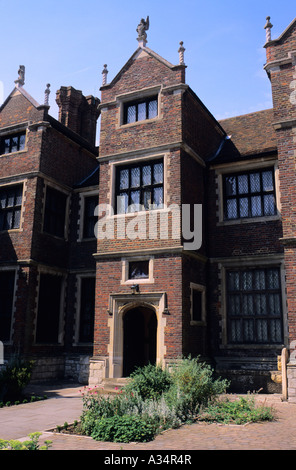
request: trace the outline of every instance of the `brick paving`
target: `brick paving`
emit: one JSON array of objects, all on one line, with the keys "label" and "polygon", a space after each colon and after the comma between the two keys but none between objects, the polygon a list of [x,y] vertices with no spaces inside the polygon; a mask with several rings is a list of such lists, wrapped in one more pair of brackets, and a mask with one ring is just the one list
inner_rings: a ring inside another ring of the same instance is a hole
[{"label": "brick paving", "polygon": [[111,451],[115,452],[120,450],[129,451],[157,451],[166,450],[170,451],[215,450],[296,450],[296,403],[282,402],[279,395],[258,395],[257,400],[272,406],[276,413],[276,420],[272,422],[249,424],[242,426],[199,423],[184,426],[175,430],[169,430],[156,437],[154,441],[146,443],[114,443],[98,442],[89,437],[71,435],[51,432],[51,429],[58,424],[62,424],[66,421],[70,423],[79,418],[81,407],[80,387],[65,387],[59,390],[53,390],[48,400],[15,407],[0,409],[0,439],[16,439],[25,438],[29,432],[43,431],[40,441],[48,440],[52,441],[52,450],[90,450]]}]

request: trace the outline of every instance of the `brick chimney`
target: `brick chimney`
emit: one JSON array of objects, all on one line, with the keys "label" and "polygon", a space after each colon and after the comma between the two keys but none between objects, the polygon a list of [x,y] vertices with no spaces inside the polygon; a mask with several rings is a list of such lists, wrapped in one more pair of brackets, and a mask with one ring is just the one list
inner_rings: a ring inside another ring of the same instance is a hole
[{"label": "brick chimney", "polygon": [[96,125],[99,114],[98,106],[100,102],[99,99],[92,96],[85,97],[82,92],[70,86],[68,87],[61,87],[57,92],[56,97],[56,101],[59,107],[59,121],[70,129],[78,134],[93,145],[95,145],[96,135]]}]

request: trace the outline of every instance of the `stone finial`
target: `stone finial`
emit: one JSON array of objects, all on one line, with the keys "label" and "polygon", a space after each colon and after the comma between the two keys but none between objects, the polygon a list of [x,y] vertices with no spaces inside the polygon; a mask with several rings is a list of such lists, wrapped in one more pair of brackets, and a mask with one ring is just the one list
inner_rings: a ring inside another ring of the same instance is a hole
[{"label": "stone finial", "polygon": [[103,86],[106,85],[107,81],[107,76],[108,72],[107,67],[107,63],[106,65],[105,63],[104,68],[102,72],[103,77],[102,84]]},{"label": "stone finial", "polygon": [[45,93],[44,104],[45,106],[49,106],[49,100],[50,88],[50,84],[47,84],[46,87],[46,89],[44,93]]},{"label": "stone finial", "polygon": [[184,60],[184,54],[185,48],[183,46],[183,41],[181,41],[180,44],[180,46],[178,50],[179,56],[179,65],[185,65]]},{"label": "stone finial", "polygon": [[266,19],[267,21],[264,27],[264,28],[266,31],[266,42],[270,42],[271,40],[271,29],[273,26],[270,21],[270,16],[267,16]]},{"label": "stone finial", "polygon": [[17,87],[22,87],[24,85],[25,81],[25,67],[24,65],[20,65],[19,67],[18,74],[18,79],[14,81]]},{"label": "stone finial", "polygon": [[149,16],[147,16],[146,21],[142,18],[136,30],[138,33],[138,38],[137,38],[140,47],[145,47],[147,42],[147,36],[146,32],[149,28]]}]

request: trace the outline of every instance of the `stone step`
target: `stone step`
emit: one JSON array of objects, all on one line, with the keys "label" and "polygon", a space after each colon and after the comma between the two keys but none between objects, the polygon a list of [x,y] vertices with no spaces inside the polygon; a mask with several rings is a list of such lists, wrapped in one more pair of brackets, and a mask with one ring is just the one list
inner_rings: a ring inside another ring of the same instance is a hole
[{"label": "stone step", "polygon": [[115,394],[119,392],[120,390],[124,388],[130,379],[128,378],[104,378],[102,386],[103,384],[102,392],[105,393]]}]

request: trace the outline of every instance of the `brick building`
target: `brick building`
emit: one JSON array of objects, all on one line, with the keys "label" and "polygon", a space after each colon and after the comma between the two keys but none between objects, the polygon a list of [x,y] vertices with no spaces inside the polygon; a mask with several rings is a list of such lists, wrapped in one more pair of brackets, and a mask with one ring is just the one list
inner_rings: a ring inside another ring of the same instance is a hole
[{"label": "brick building", "polygon": [[[183,355],[197,355],[212,364],[218,374],[232,379],[232,390],[251,390],[279,391],[278,357],[286,347],[290,353],[288,366],[289,398],[294,398],[294,361],[293,342],[296,338],[294,270],[295,246],[295,144],[296,18],[277,40],[272,40],[269,19],[266,25],[266,71],[271,84],[274,107],[270,109],[218,122],[185,81],[184,44],[180,43],[178,65],[172,64],[147,47],[147,21],[140,24],[137,49],[110,83],[104,66],[100,100],[69,87],[62,87],[55,96],[60,110],[58,121],[50,116],[46,89],[45,105],[40,105],[25,91],[22,67],[14,89],[0,108],[1,155],[0,160],[0,339],[4,344],[5,356],[17,353],[36,359],[35,379],[70,378],[95,385],[107,378],[127,377],[136,366],[153,362],[169,365]],[[95,146],[96,124],[100,114],[100,146]]]}]

